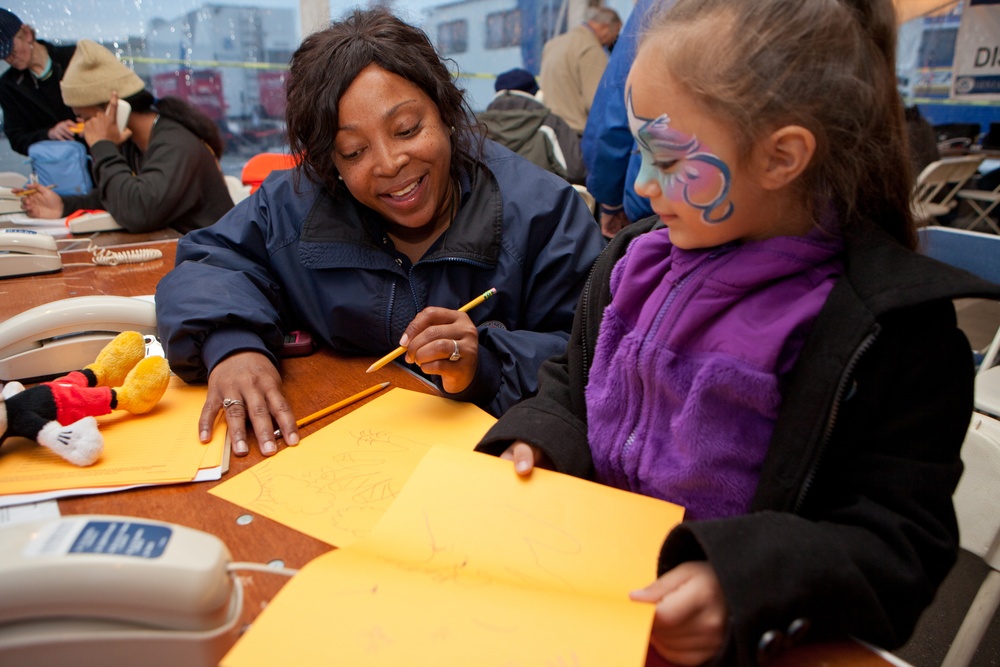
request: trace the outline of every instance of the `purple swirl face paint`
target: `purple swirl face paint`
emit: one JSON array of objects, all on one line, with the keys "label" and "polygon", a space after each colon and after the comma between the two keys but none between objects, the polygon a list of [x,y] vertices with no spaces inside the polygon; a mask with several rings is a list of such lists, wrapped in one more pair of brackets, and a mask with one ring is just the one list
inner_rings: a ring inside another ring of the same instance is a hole
[{"label": "purple swirl face paint", "polygon": [[684,204],[701,211],[701,221],[711,224],[723,222],[733,214],[734,206],[728,199],[731,182],[731,172],[729,166],[693,136],[671,127],[669,116],[665,113],[654,119],[640,117],[634,112],[630,88],[627,107],[630,128],[639,148],[641,156],[641,166],[636,178],[636,187],[641,188],[643,184],[654,181],[658,184],[664,196],[672,202]]}]

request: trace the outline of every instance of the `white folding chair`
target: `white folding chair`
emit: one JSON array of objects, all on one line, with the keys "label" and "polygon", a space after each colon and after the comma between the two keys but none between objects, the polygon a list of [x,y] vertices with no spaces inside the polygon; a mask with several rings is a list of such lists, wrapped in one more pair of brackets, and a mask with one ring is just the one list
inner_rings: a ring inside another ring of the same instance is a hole
[{"label": "white folding chair", "polygon": [[[929,256],[975,274],[989,281],[1000,284],[1000,236],[996,235],[944,227],[928,227],[918,230],[920,241],[920,251]],[[975,378],[975,410],[1000,417],[1000,366],[996,365],[1000,352],[1000,327],[984,352]]]},{"label": "white folding chair", "polygon": [[983,559],[990,568],[968,610],[943,662],[941,667],[965,667],[970,663],[1000,604],[1000,513],[998,503],[997,483],[1000,479],[1000,421],[975,412],[960,453],[965,469],[954,495],[954,503],[958,521],[961,547]]},{"label": "white folding chair", "polygon": [[957,204],[955,197],[958,192],[975,173],[984,158],[980,156],[960,156],[940,159],[927,165],[918,176],[911,202],[911,207],[914,218],[919,224],[934,224],[938,216],[947,215]]},{"label": "white folding chair", "polygon": [[967,229],[974,229],[980,222],[985,222],[996,234],[1000,234],[1000,227],[990,214],[1000,201],[1000,184],[992,191],[985,190],[967,189],[959,190],[957,198],[968,203],[976,215],[969,221],[964,220],[960,223]]}]

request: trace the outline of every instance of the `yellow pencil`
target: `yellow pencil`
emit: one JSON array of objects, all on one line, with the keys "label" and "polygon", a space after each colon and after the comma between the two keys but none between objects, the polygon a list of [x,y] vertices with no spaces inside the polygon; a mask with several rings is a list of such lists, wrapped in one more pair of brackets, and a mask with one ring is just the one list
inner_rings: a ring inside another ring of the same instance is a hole
[{"label": "yellow pencil", "polygon": [[[22,197],[37,193],[39,191],[35,188],[29,188],[15,194],[16,197]],[[52,184],[47,186],[42,186],[50,189],[57,187],[57,184]]]},{"label": "yellow pencil", "polygon": [[[407,348],[400,346],[374,363],[367,369],[366,373],[372,372],[381,368],[387,364],[405,353]],[[458,309],[461,312],[467,312],[479,305],[496,294],[498,289],[492,288]]]},{"label": "yellow pencil", "polygon": [[[316,421],[340,409],[363,399],[387,387],[391,384],[387,381],[368,388],[354,395],[340,401],[334,404],[298,420],[295,425],[299,428]],[[281,437],[281,431],[278,429],[274,431],[275,437]]]}]

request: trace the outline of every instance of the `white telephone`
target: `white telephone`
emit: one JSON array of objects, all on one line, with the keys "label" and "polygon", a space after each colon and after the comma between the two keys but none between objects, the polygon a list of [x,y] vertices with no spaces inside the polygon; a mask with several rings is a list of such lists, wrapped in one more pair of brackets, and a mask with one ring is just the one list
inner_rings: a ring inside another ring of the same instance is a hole
[{"label": "white telephone", "polygon": [[68,219],[67,223],[70,233],[77,234],[106,231],[110,231],[123,229],[107,211],[93,211]]},{"label": "white telephone", "polygon": [[116,119],[119,132],[124,132],[131,112],[131,107],[129,103],[123,100],[119,99],[117,105]]},{"label": "white telephone", "polygon": [[213,535],[178,525],[124,516],[80,515],[13,525],[0,529],[0,665],[60,665],[118,667],[129,665],[214,667],[238,637],[243,588],[229,570],[231,556],[225,545]]},{"label": "white telephone", "polygon": [[122,331],[137,331],[141,333],[156,335],[155,305],[149,300],[121,296],[95,295],[68,298],[39,306],[19,314],[0,324],[0,381],[20,380],[24,381],[57,376],[82,368],[93,361],[108,342]]},{"label": "white telephone", "polygon": [[0,229],[0,278],[5,277],[58,272],[63,268],[55,240],[51,235],[27,229],[13,228],[11,229]]}]

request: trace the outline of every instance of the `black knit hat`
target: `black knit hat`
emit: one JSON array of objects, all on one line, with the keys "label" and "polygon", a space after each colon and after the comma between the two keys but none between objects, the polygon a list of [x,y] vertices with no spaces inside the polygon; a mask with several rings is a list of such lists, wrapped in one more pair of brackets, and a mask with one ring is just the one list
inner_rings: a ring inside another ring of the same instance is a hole
[{"label": "black knit hat", "polygon": [[14,38],[22,26],[22,21],[14,14],[6,9],[0,8],[0,59],[4,59],[8,57],[12,49]]},{"label": "black knit hat", "polygon": [[496,79],[495,86],[495,91],[508,90],[517,90],[525,92],[531,95],[535,95],[539,89],[535,78],[529,71],[519,68],[515,68],[499,74]]}]

